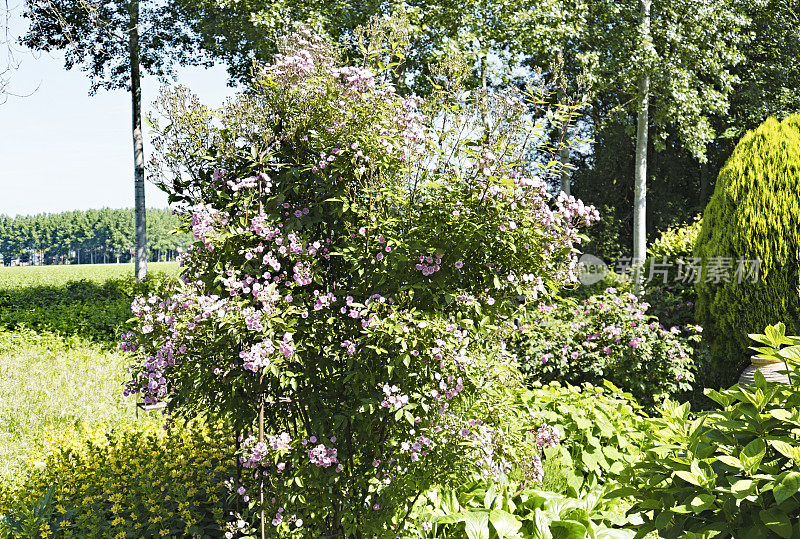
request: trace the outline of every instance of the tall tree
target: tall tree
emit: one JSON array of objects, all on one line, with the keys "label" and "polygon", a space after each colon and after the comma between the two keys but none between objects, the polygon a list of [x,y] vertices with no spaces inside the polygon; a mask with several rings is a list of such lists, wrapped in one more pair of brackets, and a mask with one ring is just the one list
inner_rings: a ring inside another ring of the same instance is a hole
[{"label": "tall tree", "polygon": [[147,270],[147,244],[146,233],[144,148],[142,130],[141,82],[142,70],[147,74],[161,76],[170,71],[174,63],[183,59],[178,53],[186,51],[189,43],[169,3],[162,3],[150,0],[27,0],[25,17],[31,21],[28,31],[21,42],[32,49],[46,51],[65,50],[65,66],[68,70],[80,65],[91,80],[90,95],[100,88],[111,89],[126,88],[131,96],[133,157],[134,162],[135,234],[136,279],[143,280]]},{"label": "tall tree", "polygon": [[[555,37],[555,43],[562,48],[573,73],[583,72],[592,92],[591,107],[585,119],[594,132],[594,140],[614,140],[634,151],[631,159],[632,183],[633,258],[641,260],[646,256],[647,220],[647,185],[651,178],[649,148],[659,151],[678,145],[697,162],[706,162],[708,146],[716,137],[710,118],[725,112],[736,78],[732,70],[742,58],[743,28],[747,22],[738,0],[707,1],[703,0],[564,0],[555,14],[569,31]],[[525,29],[543,26],[540,20],[528,15],[513,29],[524,35]],[[598,189],[610,192],[621,187],[610,188],[612,177],[600,178]],[[604,132],[619,125],[624,127],[622,137],[603,137]],[[595,144],[590,161],[594,166],[602,156],[597,151],[609,150]],[[614,160],[628,152],[615,148]],[[536,49],[529,43],[525,44],[531,50]]]}]

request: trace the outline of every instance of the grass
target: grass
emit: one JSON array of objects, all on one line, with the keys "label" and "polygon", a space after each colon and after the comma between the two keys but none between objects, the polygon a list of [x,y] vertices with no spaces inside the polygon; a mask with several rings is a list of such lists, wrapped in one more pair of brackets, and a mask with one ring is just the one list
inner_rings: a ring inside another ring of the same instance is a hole
[{"label": "grass", "polygon": [[[39,286],[60,287],[71,281],[85,280],[100,284],[112,279],[128,278],[133,276],[134,269],[132,264],[96,264],[92,265],[63,265],[41,266],[8,267],[0,266],[0,290],[11,290]],[[172,274],[176,274],[178,270],[178,264],[174,262],[164,262],[156,263],[150,262],[148,266],[148,271]]]},{"label": "grass", "polygon": [[[104,349],[89,341],[75,337],[67,338],[49,334],[38,334],[28,330],[13,332],[0,330],[0,482],[11,482],[15,480],[30,455],[36,453],[50,432],[75,428],[77,424],[90,425],[103,423],[111,425],[136,421],[135,399],[122,397],[122,387],[129,358],[118,352]],[[152,421],[160,417],[151,418],[141,413],[139,421]]]},{"label": "grass", "polygon": [[[157,286],[161,278],[156,273],[175,275],[178,269],[177,263],[153,263],[148,266],[153,277],[140,286],[133,282],[133,265],[126,264],[20,267],[0,267],[0,482],[12,482],[17,479],[29,457],[37,452],[54,431],[72,430],[78,425],[106,424],[110,426],[137,421],[135,399],[122,397],[122,386],[130,359],[116,349],[117,337],[126,327],[125,321],[131,316],[129,306],[133,296]],[[140,414],[140,421],[158,421],[159,414]]]}]

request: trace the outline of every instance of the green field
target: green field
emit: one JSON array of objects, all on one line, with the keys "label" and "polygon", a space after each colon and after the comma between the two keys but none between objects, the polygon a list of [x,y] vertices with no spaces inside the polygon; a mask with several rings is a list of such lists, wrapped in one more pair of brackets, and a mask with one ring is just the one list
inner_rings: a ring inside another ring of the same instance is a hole
[{"label": "green field", "polygon": [[[101,423],[112,425],[136,421],[135,398],[122,398],[122,385],[130,359],[117,350],[118,337],[127,327],[132,296],[149,291],[165,278],[177,274],[178,265],[174,263],[149,264],[151,275],[143,285],[134,283],[132,265],[85,265],[0,268],[0,483],[14,481],[28,458],[36,454],[46,440],[80,426]],[[158,421],[158,415],[141,414],[139,421]]]},{"label": "green field", "polygon": [[[133,276],[134,268],[132,264],[96,264],[94,265],[67,265],[10,267],[0,266],[0,291],[7,289],[16,289],[37,286],[61,286],[70,281],[87,280],[96,283],[102,283],[110,279],[123,278],[129,278]],[[150,262],[147,267],[149,272],[177,273],[179,265],[175,262],[162,262],[158,263]]]}]

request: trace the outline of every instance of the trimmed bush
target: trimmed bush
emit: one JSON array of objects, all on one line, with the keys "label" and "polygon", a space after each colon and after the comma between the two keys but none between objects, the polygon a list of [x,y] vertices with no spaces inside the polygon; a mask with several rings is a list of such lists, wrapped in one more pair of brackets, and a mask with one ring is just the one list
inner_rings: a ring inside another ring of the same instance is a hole
[{"label": "trimmed bush", "polygon": [[[747,361],[748,333],[754,333],[766,326],[784,320],[790,332],[800,332],[800,118],[796,116],[780,122],[772,118],[744,136],[719,174],[714,193],[706,209],[694,254],[704,259],[703,277],[696,287],[698,298],[696,309],[696,321],[702,325],[723,384],[734,381]],[[747,260],[761,259],[758,279],[743,278],[740,284],[735,273],[740,259]],[[726,259],[732,264],[730,282],[715,277],[713,268]]]}]

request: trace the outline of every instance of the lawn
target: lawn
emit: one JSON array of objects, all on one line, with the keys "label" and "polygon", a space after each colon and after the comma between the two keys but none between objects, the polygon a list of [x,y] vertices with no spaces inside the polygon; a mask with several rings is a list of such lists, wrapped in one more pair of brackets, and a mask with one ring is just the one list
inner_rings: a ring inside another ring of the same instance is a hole
[{"label": "lawn", "polygon": [[76,337],[67,338],[49,334],[37,334],[28,330],[13,332],[0,330],[0,482],[11,481],[21,468],[28,456],[41,446],[44,441],[60,431],[70,430],[81,424],[88,425],[103,423],[113,426],[122,422],[136,421],[135,399],[122,397],[121,387],[128,361],[121,353],[104,349],[95,343]]}]

